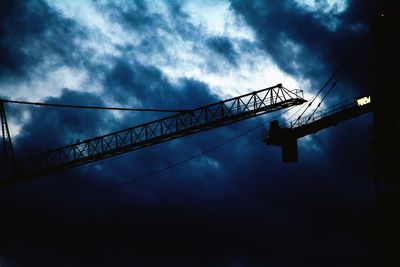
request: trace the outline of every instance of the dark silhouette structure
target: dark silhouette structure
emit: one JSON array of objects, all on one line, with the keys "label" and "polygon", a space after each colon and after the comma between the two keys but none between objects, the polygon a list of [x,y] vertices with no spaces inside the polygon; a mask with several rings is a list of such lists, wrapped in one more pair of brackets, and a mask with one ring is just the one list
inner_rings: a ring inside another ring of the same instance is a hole
[{"label": "dark silhouette structure", "polygon": [[[379,266],[400,266],[400,168],[398,163],[400,147],[400,109],[398,108],[400,99],[397,87],[400,84],[398,70],[400,39],[397,28],[399,24],[397,16],[386,13],[380,13],[371,24],[372,50],[372,95],[340,104],[281,127],[277,120],[271,122],[269,131],[264,132],[263,141],[270,145],[281,146],[283,162],[291,163],[298,161],[297,139],[319,131],[373,110],[374,114],[373,142],[372,147],[373,151],[377,202],[377,234],[379,245]],[[133,127],[52,150],[26,158],[15,160],[3,102],[0,101],[0,110],[4,152],[0,175],[0,186],[5,186],[36,177],[53,173],[124,153],[232,123],[306,102],[298,91],[290,91],[279,84],[272,87],[180,113]],[[386,10],[396,10],[394,4],[386,6]]]},{"label": "dark silhouette structure", "polygon": [[398,154],[400,150],[400,121],[398,85],[400,81],[398,72],[399,52],[400,43],[398,29],[399,22],[398,14],[391,14],[397,7],[389,5],[387,1],[385,9],[387,12],[379,14],[374,20],[371,27],[372,37],[372,54],[373,78],[372,82],[374,105],[374,133],[373,146],[376,184],[377,204],[377,227],[380,246],[380,266],[400,266],[400,177],[399,158]]},{"label": "dark silhouette structure", "polygon": [[379,249],[378,266],[400,266],[400,171],[398,154],[400,150],[400,113],[399,106],[400,96],[397,87],[400,83],[398,70],[400,39],[398,32],[399,19],[397,15],[389,13],[396,8],[387,5],[385,9],[389,11],[388,15],[382,12],[372,21],[370,30],[372,43],[372,95],[347,103],[343,103],[301,120],[281,128],[277,120],[271,122],[269,131],[264,131],[263,140],[266,144],[281,146],[283,162],[290,163],[298,161],[297,144],[297,139],[373,110],[374,114],[373,142],[372,146],[374,158],[374,165],[376,188],[377,222],[377,234]]},{"label": "dark silhouette structure", "polygon": [[292,163],[298,161],[298,154],[297,139],[335,125],[339,123],[361,115],[372,110],[373,104],[370,96],[361,98],[350,101],[346,101],[321,111],[312,114],[312,115],[304,117],[300,120],[296,120],[281,128],[278,120],[271,121],[269,131],[264,131],[263,136],[263,141],[267,144],[280,146],[282,150],[282,161],[286,163]]},{"label": "dark silhouette structure", "polygon": [[9,162],[14,160],[14,154],[12,145],[11,138],[8,125],[5,111],[4,107],[4,103],[0,100],[0,116],[2,132],[3,156],[3,161]]},{"label": "dark silhouette structure", "polygon": [[15,156],[14,158],[14,153],[10,134],[5,111],[4,104],[1,100],[0,102],[0,118],[1,124],[2,142],[3,152],[1,156],[0,167],[2,167],[0,170],[0,177],[3,176],[7,177],[12,175],[11,171],[13,167]]},{"label": "dark silhouette structure", "polygon": [[279,84],[278,85],[191,110],[139,125],[133,127],[52,150],[26,158],[14,160],[3,168],[8,168],[7,176],[0,180],[0,186],[12,184],[41,175],[45,175],[110,157],[192,134],[243,120],[289,107],[302,104],[307,101],[303,99],[301,90],[290,91]]}]

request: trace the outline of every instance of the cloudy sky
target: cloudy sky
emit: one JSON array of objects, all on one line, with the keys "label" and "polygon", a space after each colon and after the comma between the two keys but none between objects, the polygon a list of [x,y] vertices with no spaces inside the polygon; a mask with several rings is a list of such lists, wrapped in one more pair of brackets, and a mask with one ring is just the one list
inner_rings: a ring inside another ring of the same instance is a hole
[{"label": "cloudy sky", "polygon": [[[368,114],[299,140],[299,163],[289,165],[281,163],[280,149],[262,144],[260,130],[256,130],[190,161],[136,182],[131,181],[166,168],[216,146],[271,118],[272,114],[141,150],[4,189],[0,193],[0,205],[2,232],[0,242],[0,266],[281,266],[367,266],[375,261],[374,220],[375,200],[372,170],[371,135],[372,115]],[[368,32],[370,20],[379,8],[371,1],[324,0],[240,1],[229,0],[153,1],[4,0],[0,4],[0,97],[8,99],[89,105],[102,105],[143,108],[192,108],[281,83],[288,89],[304,89],[305,99],[310,99],[324,84],[337,67]],[[62,110],[5,104],[16,156],[21,157],[141,123],[164,115],[122,112]],[[322,107],[370,93],[370,46],[367,42],[352,61]]]}]

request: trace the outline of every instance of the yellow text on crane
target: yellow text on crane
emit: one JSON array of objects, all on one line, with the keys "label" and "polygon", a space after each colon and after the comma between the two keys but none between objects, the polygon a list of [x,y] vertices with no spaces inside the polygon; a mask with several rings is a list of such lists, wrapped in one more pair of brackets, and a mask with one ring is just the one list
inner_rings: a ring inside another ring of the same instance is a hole
[{"label": "yellow text on crane", "polygon": [[361,106],[371,103],[371,96],[366,96],[361,98],[360,98],[355,101],[357,101],[357,105],[360,106]]}]

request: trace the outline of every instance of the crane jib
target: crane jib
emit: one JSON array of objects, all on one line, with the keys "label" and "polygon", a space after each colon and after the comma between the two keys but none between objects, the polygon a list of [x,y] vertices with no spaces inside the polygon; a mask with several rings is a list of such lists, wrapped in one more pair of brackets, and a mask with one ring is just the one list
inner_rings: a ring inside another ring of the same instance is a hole
[{"label": "crane jib", "polygon": [[201,107],[135,126],[129,128],[48,151],[25,158],[15,160],[12,165],[13,170],[7,172],[13,174],[0,181],[0,183],[14,183],[18,181],[29,179],[36,176],[45,175],[78,166],[138,149],[189,135],[209,129],[218,127],[289,107],[302,104],[307,101],[303,99],[302,90],[288,90],[279,83],[278,85]]}]

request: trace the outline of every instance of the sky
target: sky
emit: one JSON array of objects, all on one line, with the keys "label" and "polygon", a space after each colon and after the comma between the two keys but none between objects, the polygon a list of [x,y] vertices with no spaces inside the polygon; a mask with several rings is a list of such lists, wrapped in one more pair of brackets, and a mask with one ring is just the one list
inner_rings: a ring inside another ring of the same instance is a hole
[{"label": "sky", "polygon": [[[371,147],[372,114],[366,114],[299,140],[299,163],[282,164],[279,147],[266,146],[261,140],[260,128],[183,164],[135,182],[136,178],[151,174],[217,146],[259,124],[268,122],[276,113],[263,116],[133,152],[13,186],[0,191],[1,233],[0,246],[0,266],[324,266],[370,266],[376,261],[375,214],[375,197]],[[186,109],[208,104],[281,83],[288,89],[302,89],[308,101],[323,86],[337,67],[367,34],[372,17],[379,11],[374,1],[325,0],[239,1],[232,0],[152,1],[3,0],[0,5],[0,97],[6,99],[87,105],[103,105],[124,107]],[[158,118],[164,114],[46,108],[5,104],[16,158],[30,155]],[[366,42],[322,104],[321,108],[371,93],[370,43]],[[282,123],[294,113],[279,116]]]}]

